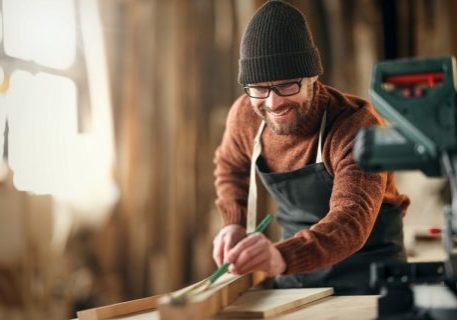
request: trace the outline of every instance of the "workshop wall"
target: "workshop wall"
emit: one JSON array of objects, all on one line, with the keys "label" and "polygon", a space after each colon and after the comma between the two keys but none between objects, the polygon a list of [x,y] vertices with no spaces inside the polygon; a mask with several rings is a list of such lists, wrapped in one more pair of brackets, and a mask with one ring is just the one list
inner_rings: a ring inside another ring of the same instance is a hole
[{"label": "workshop wall", "polygon": [[[214,205],[215,192],[213,186],[213,155],[223,133],[226,115],[233,101],[241,92],[237,80],[239,44],[241,35],[250,17],[264,0],[167,0],[110,0],[98,2],[106,52],[114,138],[115,160],[111,171],[120,195],[104,217],[94,222],[89,217],[103,214],[98,210],[89,211],[83,220],[80,209],[58,201],[53,195],[38,195],[17,191],[13,184],[13,174],[4,161],[0,167],[0,319],[58,319],[74,317],[76,310],[170,291],[207,276],[215,268],[211,256],[212,240],[220,225],[220,219]],[[457,55],[457,2],[450,0],[311,0],[303,1],[289,1],[306,13],[322,56],[325,72],[321,80],[344,91],[367,98],[372,65],[379,60],[418,56]],[[442,192],[446,182],[421,180],[419,189],[416,176],[403,173],[399,176],[400,189],[414,196],[412,210],[408,213],[407,223],[426,224],[441,216]],[[53,235],[56,212],[70,212],[72,217],[67,236],[56,247]],[[263,191],[260,202],[260,212],[270,212],[275,205]],[[91,113],[86,104],[82,117],[86,126],[91,128]],[[74,82],[83,92],[87,79],[80,73]],[[0,97],[9,91],[0,81]],[[0,55],[1,66],[10,61]],[[88,65],[80,64],[74,67],[85,69]],[[22,68],[24,64],[17,64],[14,68]]]}]

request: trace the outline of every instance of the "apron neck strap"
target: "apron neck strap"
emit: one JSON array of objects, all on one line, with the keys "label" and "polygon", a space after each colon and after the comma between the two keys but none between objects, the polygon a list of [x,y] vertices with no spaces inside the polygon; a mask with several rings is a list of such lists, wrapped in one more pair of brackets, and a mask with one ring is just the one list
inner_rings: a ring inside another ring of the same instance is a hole
[{"label": "apron neck strap", "polygon": [[322,161],[322,141],[325,129],[326,123],[326,119],[327,111],[324,111],[320,127],[318,144],[318,148],[317,152],[316,163],[321,163]]},{"label": "apron neck strap", "polygon": [[254,144],[253,151],[251,159],[250,176],[249,191],[248,197],[247,216],[247,232],[253,232],[257,224],[257,194],[256,171],[256,162],[261,153],[262,148],[261,143],[261,137],[266,124],[263,120],[254,139]]}]

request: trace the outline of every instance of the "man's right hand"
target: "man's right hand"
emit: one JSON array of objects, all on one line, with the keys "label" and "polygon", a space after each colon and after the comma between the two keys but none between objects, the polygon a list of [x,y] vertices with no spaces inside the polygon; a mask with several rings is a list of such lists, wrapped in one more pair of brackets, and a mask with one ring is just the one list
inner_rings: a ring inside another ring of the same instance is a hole
[{"label": "man's right hand", "polygon": [[214,239],[213,242],[213,257],[218,266],[220,266],[225,262],[227,255],[228,251],[232,248],[241,240],[246,237],[246,229],[240,225],[236,224],[230,224],[221,229]]}]

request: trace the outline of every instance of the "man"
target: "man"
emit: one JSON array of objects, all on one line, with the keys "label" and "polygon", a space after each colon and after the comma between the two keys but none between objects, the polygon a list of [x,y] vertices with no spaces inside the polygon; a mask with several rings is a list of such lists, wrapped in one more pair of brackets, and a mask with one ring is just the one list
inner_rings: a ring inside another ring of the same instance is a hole
[{"label": "man", "polygon": [[[228,261],[232,264],[229,270],[236,275],[262,269],[270,276],[276,276],[276,287],[281,288],[333,286],[337,294],[365,294],[371,292],[368,284],[370,263],[376,261],[405,261],[402,230],[402,218],[410,200],[397,191],[392,173],[363,173],[353,160],[352,151],[356,134],[361,127],[383,123],[369,103],[357,97],[342,93],[319,82],[318,77],[323,71],[318,50],[315,45],[304,16],[294,7],[281,1],[269,1],[258,10],[249,23],[242,38],[239,81],[244,86],[245,94],[238,98],[230,110],[223,139],[215,157],[216,171],[217,206],[223,218],[224,226],[215,238],[213,256],[218,265]],[[247,204],[255,202],[254,169],[278,204],[277,219],[281,227],[282,241],[274,244],[261,233],[246,237],[246,222],[255,220],[255,210],[247,210]]]}]

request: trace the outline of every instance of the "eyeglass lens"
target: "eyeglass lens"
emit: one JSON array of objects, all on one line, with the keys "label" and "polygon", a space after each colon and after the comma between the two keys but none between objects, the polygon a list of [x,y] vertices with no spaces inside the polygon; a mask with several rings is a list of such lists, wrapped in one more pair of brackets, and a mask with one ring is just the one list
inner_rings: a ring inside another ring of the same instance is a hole
[{"label": "eyeglass lens", "polygon": [[299,84],[295,82],[293,83],[281,84],[269,87],[256,87],[254,86],[245,88],[248,95],[255,98],[265,98],[269,96],[271,90],[274,90],[276,94],[277,94],[281,96],[288,96],[293,95],[299,92],[300,88]]}]

